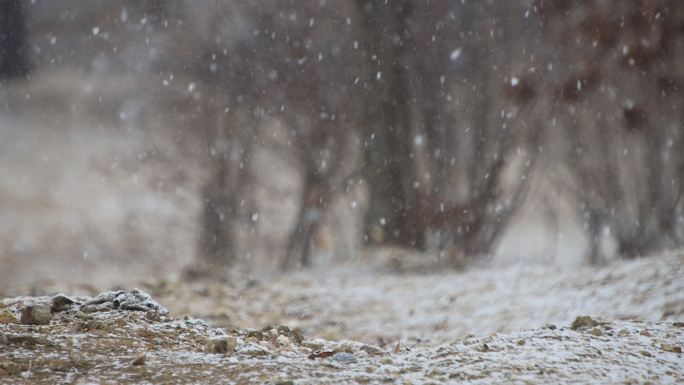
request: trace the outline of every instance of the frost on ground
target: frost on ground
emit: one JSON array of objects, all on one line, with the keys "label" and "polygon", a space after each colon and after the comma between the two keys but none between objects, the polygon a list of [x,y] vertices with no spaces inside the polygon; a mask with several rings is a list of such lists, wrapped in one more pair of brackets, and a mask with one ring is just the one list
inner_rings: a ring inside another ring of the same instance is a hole
[{"label": "frost on ground", "polygon": [[[623,262],[604,268],[581,268],[569,271],[543,265],[526,265],[472,269],[468,271],[424,274],[363,272],[354,269],[335,273],[318,272],[314,274],[305,272],[272,281],[243,284],[232,282],[207,283],[203,281],[192,283],[167,282],[149,289],[176,314],[193,314],[220,326],[237,327],[272,324],[286,324],[301,328],[306,334],[322,336],[333,339],[351,339],[382,345],[401,339],[416,343],[432,345],[464,338],[469,335],[486,335],[492,332],[509,332],[543,326],[548,323],[563,325],[571,323],[577,315],[588,314],[605,318],[649,321],[684,320],[684,256],[680,253]],[[392,261],[388,264],[396,271],[399,262]]]},{"label": "frost on ground", "polygon": [[[76,305],[54,312],[48,325],[25,325],[12,318],[30,306],[51,306],[49,297],[22,297],[1,301],[3,319],[0,331],[0,383],[66,383],[275,383],[443,383],[457,380],[468,383],[603,382],[636,382],[681,383],[684,379],[684,362],[681,348],[684,344],[684,323],[666,322],[607,321],[579,316],[572,325],[562,327],[550,326],[507,334],[494,334],[431,347],[408,348],[399,341],[391,350],[352,341],[331,341],[318,338],[306,339],[298,332],[284,326],[252,330],[229,330],[208,327],[203,321],[190,318],[179,320],[168,317],[158,310],[138,311],[119,308],[87,309],[87,305]],[[88,303],[88,298],[75,299],[74,303]]]},{"label": "frost on ground", "polygon": [[162,281],[144,286],[153,296],[138,290],[92,293],[87,296],[54,295],[13,297],[0,300],[0,383],[262,383],[585,383],[682,383],[684,379],[684,310],[683,255],[672,255],[621,263],[611,267],[567,272],[541,266],[472,270],[465,273],[415,274],[339,272],[288,276],[271,282],[202,280]]}]

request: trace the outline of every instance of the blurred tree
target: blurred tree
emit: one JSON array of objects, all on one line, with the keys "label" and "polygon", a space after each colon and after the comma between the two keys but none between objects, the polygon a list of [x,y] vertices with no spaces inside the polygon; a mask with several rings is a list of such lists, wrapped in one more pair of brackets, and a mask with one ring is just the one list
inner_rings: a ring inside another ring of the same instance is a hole
[{"label": "blurred tree", "polygon": [[[521,41],[525,35],[517,36],[523,26],[506,23],[513,6],[478,3],[459,4],[449,1],[418,3],[410,1],[391,2],[358,0],[362,21],[365,74],[361,97],[366,108],[364,120],[366,153],[364,174],[370,184],[371,200],[366,229],[372,240],[393,242],[410,247],[433,248],[449,256],[451,265],[460,263],[462,256],[489,254],[525,197],[536,152],[524,150],[537,146],[540,125],[523,122],[525,110],[533,108],[531,92],[523,93],[515,101],[501,99],[505,87],[498,74],[515,55],[514,37]],[[516,156],[524,167],[515,167]]]},{"label": "blurred tree", "polygon": [[663,248],[682,245],[682,205],[684,165],[684,143],[682,111],[684,100],[681,90],[684,69],[681,64],[684,57],[684,3],[677,1],[637,1],[631,2],[578,0],[565,2],[538,1],[537,5],[544,28],[543,46],[554,47],[556,54],[546,65],[554,71],[547,76],[554,89],[548,97],[554,101],[553,120],[568,138],[565,163],[575,177],[569,184],[576,196],[590,242],[589,259],[596,264],[606,260],[610,251],[603,247],[609,239],[615,242],[617,255],[631,257],[653,253]]},{"label": "blurred tree", "polygon": [[[257,216],[254,196],[256,173],[254,157],[257,148],[267,148],[285,161],[294,159],[302,175],[299,209],[282,254],[274,257],[274,266],[284,268],[310,263],[312,241],[324,219],[330,202],[343,191],[348,180],[356,170],[356,139],[350,92],[353,82],[352,28],[349,22],[351,7],[310,2],[271,3],[265,0],[228,6],[221,2],[209,2],[200,7],[188,7],[184,18],[194,21],[184,24],[177,45],[193,48],[167,72],[189,75],[197,84],[196,113],[197,123],[203,128],[210,157],[210,177],[203,190],[203,210],[198,248],[200,258],[212,264],[236,264],[240,243],[239,230],[255,226]],[[261,130],[271,122],[286,126],[286,138],[275,140]]]},{"label": "blurred tree", "polygon": [[257,38],[258,48],[251,59],[252,68],[258,68],[262,93],[251,100],[267,111],[268,115],[283,121],[290,131],[289,146],[285,150],[293,156],[302,174],[302,190],[299,196],[298,211],[286,245],[281,265],[285,268],[311,264],[313,240],[325,220],[331,202],[344,192],[346,184],[357,168],[356,115],[353,110],[354,100],[352,91],[355,74],[352,18],[354,9],[342,3],[336,5],[312,2],[291,2],[275,5],[265,2],[255,9],[256,30],[261,31]]},{"label": "blurred tree", "polygon": [[0,79],[9,79],[24,76],[29,73],[29,63],[27,45],[27,34],[25,6],[25,1],[21,0],[2,0],[0,3]]},{"label": "blurred tree", "polygon": [[219,1],[210,1],[201,5],[186,3],[180,16],[186,23],[176,23],[179,40],[174,43],[190,49],[168,72],[187,75],[189,83],[188,89],[194,106],[193,123],[198,125],[200,134],[204,139],[208,156],[209,178],[201,191],[203,206],[200,222],[200,231],[198,243],[198,256],[209,265],[227,266],[238,262],[240,228],[251,228],[252,222],[249,218],[253,211],[251,193],[255,186],[251,159],[255,143],[259,141],[258,119],[261,112],[253,103],[259,100],[261,93],[253,76],[254,58],[259,48],[257,39],[249,35],[244,35],[240,38],[230,38],[236,30],[224,27],[226,20],[249,15],[251,8],[247,5],[232,7]]},{"label": "blurred tree", "polygon": [[677,2],[602,3],[593,1],[535,2],[531,8],[527,4],[433,0],[429,2],[358,0],[353,5],[257,2],[240,7],[241,20],[248,24],[243,35],[226,46],[220,20],[227,11],[215,8],[201,28],[207,30],[193,44],[204,47],[195,65],[208,71],[200,76],[209,97],[198,105],[211,128],[207,137],[216,167],[206,189],[201,247],[205,254],[228,263],[236,240],[224,221],[237,215],[251,190],[251,148],[261,142],[259,127],[266,118],[281,121],[289,130],[287,145],[271,148],[294,158],[303,176],[300,200],[281,263],[285,267],[310,263],[312,242],[328,212],[330,202],[342,191],[358,167],[356,152],[364,150],[362,174],[371,191],[365,231],[372,242],[388,242],[440,252],[451,265],[463,262],[463,257],[490,254],[525,199],[544,138],[555,132],[566,137],[567,157],[561,160],[575,177],[571,185],[583,213],[595,257],[602,235],[609,228],[622,254],[633,255],[651,251],[655,244],[678,242],[681,236],[682,155],[671,149],[681,145],[681,98],[678,69],[680,24]]},{"label": "blurred tree", "polygon": [[361,55],[365,61],[360,95],[364,116],[361,126],[365,128],[363,139],[365,150],[364,176],[369,184],[371,194],[366,229],[367,234],[384,234],[375,236],[375,241],[389,241],[412,247],[421,246],[420,229],[414,229],[413,218],[408,213],[417,205],[417,191],[413,187],[417,171],[411,158],[412,139],[409,115],[409,88],[406,65],[408,45],[408,21],[414,11],[412,1],[397,1],[390,3],[371,0],[357,0],[361,16]]}]

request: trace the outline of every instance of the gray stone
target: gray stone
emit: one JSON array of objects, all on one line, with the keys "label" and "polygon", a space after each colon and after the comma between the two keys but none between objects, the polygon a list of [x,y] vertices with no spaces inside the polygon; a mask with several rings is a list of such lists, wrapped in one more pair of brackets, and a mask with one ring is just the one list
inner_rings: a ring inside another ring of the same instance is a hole
[{"label": "gray stone", "polygon": [[36,305],[30,305],[23,309],[20,320],[21,324],[32,325],[48,325],[50,322],[52,317],[51,315],[50,306],[43,304]]},{"label": "gray stone", "polygon": [[577,329],[594,327],[600,325],[597,321],[593,319],[589,316],[578,316],[572,324],[571,327],[572,330],[577,330]]},{"label": "gray stone", "polygon": [[144,354],[142,354],[137,357],[131,362],[131,365],[136,366],[138,366],[145,365],[146,361],[146,355]]},{"label": "gray stone", "polygon": [[59,312],[71,309],[75,305],[79,304],[77,301],[62,294],[58,294],[51,299],[51,312]]},{"label": "gray stone", "polygon": [[360,350],[364,351],[370,355],[382,355],[386,353],[385,351],[380,348],[376,346],[370,345],[365,345],[360,348]]},{"label": "gray stone", "polygon": [[334,355],[331,359],[334,361],[345,364],[353,364],[358,362],[358,360],[351,354],[344,352],[339,352]]},{"label": "gray stone", "polygon": [[214,338],[210,339],[207,344],[207,351],[211,353],[222,354],[231,353],[235,351],[237,342],[235,337],[229,336],[228,337]]},{"label": "gray stone", "polygon": [[113,291],[105,292],[86,302],[81,306],[80,310],[87,313],[106,311],[115,309],[135,311],[155,311],[165,315],[169,311],[152,299],[150,295],[138,289],[134,289],[129,292],[121,291]]}]

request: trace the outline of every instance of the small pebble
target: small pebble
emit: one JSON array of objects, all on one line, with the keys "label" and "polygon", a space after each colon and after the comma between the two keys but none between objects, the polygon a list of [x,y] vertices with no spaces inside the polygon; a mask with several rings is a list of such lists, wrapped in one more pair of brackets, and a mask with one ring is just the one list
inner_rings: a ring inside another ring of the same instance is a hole
[{"label": "small pebble", "polygon": [[280,335],[277,337],[277,341],[279,345],[284,346],[290,346],[291,344],[291,339],[284,335]]},{"label": "small pebble", "polygon": [[142,354],[137,357],[131,362],[131,365],[136,366],[138,366],[145,365],[146,361],[146,355],[144,354]]},{"label": "small pebble", "polygon": [[351,364],[356,363],[359,361],[351,354],[343,352],[340,352],[333,355],[332,360],[338,362],[346,364]]},{"label": "small pebble", "polygon": [[572,330],[576,330],[581,328],[598,326],[600,324],[595,320],[593,319],[589,316],[578,316],[572,324],[571,327]]},{"label": "small pebble", "polygon": [[268,331],[264,333],[267,337],[267,338],[272,339],[272,340],[277,338],[278,336],[279,335],[277,330],[275,329],[269,329]]},{"label": "small pebble", "polygon": [[89,321],[94,319],[94,317],[93,316],[82,311],[79,311],[75,313],[74,318],[79,319],[85,321]]},{"label": "small pebble", "polygon": [[77,302],[63,294],[59,294],[54,296],[51,300],[51,312],[59,312],[63,311],[68,310],[74,306]]},{"label": "small pebble", "polygon": [[228,337],[216,338],[210,340],[207,344],[207,350],[212,353],[220,354],[231,353],[236,350],[236,341],[235,337],[229,336]]},{"label": "small pebble", "polygon": [[76,334],[82,332],[85,328],[82,322],[78,321],[74,322],[73,322],[70,329],[70,333],[72,334]]},{"label": "small pebble", "polygon": [[673,353],[677,353],[681,354],[682,352],[682,348],[679,346],[672,344],[662,344],[661,347],[662,350]]},{"label": "small pebble", "polygon": [[380,348],[376,346],[370,345],[365,345],[360,348],[360,350],[364,351],[370,355],[382,355],[386,353]]},{"label": "small pebble", "polygon": [[251,336],[246,338],[243,340],[247,343],[258,344],[260,340],[253,336]]}]

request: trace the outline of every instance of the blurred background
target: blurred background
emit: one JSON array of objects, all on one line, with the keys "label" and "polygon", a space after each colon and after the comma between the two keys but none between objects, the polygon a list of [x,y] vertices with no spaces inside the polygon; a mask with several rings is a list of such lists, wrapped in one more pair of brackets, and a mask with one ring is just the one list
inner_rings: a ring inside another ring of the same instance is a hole
[{"label": "blurred background", "polygon": [[521,1],[383,0],[332,1],[144,0],[92,1],[64,0],[0,0],[0,287],[45,280],[108,282],[230,269],[255,277],[270,277],[292,269],[332,269],[357,262],[424,271],[484,264],[547,264],[571,269],[653,254],[682,246],[684,235],[684,2],[677,0],[525,0]]}]

